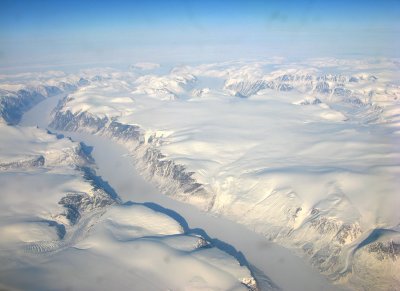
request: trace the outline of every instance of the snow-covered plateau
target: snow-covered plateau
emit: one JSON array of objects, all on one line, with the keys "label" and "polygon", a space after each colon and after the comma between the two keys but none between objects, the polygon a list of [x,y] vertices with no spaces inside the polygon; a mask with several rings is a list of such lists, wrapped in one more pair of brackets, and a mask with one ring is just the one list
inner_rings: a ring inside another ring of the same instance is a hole
[{"label": "snow-covered plateau", "polygon": [[[6,123],[17,123],[24,111],[50,96],[64,94],[48,121],[50,130],[88,133],[105,137],[124,146],[138,171],[165,195],[193,205],[205,211],[237,222],[296,253],[340,288],[359,290],[398,290],[400,283],[400,181],[400,103],[399,61],[394,59],[367,59],[359,60],[313,59],[297,62],[274,58],[262,61],[242,61],[174,67],[167,73],[157,64],[143,63],[131,66],[125,71],[108,68],[87,70],[70,75],[59,72],[1,76],[0,112]],[[10,237],[24,243],[23,249],[55,254],[51,256],[40,256],[42,272],[50,282],[53,275],[69,266],[85,263],[87,255],[95,266],[107,264],[111,257],[118,258],[110,271],[116,269],[122,271],[113,280],[123,283],[119,276],[126,276],[126,265],[138,271],[131,274],[146,284],[146,278],[157,272],[154,286],[179,286],[219,288],[225,290],[255,286],[249,270],[227,254],[215,248],[202,248],[204,240],[184,233],[175,220],[138,205],[121,205],[118,196],[96,186],[85,177],[94,175],[91,157],[80,158],[86,149],[75,144],[75,154],[62,155],[56,150],[63,143],[73,143],[33,129],[23,129],[2,125],[0,171],[5,177],[2,182],[2,196],[5,201],[1,223],[17,234],[4,236],[6,246],[17,245],[8,241]],[[39,188],[38,199],[30,200],[20,209],[9,187],[24,187],[18,176],[28,176],[36,186],[52,188],[53,197]],[[32,144],[25,147],[21,141],[21,151],[8,144],[18,138]],[[117,243],[122,242],[136,260],[131,262]],[[52,151],[38,149],[46,139],[52,140]],[[168,270],[172,261],[180,271],[177,279]],[[25,231],[33,220],[35,232]],[[49,236],[45,243],[34,239],[38,237]],[[3,279],[8,277],[7,269],[0,272]],[[49,186],[41,178],[58,184]],[[68,182],[62,179],[68,168]],[[45,178],[57,172],[57,179]],[[60,163],[50,159],[64,157]],[[90,270],[96,279],[96,267]],[[146,260],[150,253],[158,254]],[[15,107],[21,111],[14,116]],[[60,215],[60,206],[66,213]],[[37,206],[30,204],[42,200]],[[40,260],[33,256],[27,260]]]}]

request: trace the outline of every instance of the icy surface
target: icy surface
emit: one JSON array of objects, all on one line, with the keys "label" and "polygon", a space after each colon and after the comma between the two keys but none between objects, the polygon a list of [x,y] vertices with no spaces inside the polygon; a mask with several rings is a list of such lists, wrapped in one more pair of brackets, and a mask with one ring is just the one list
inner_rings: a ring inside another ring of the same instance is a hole
[{"label": "icy surface", "polygon": [[120,199],[113,189],[94,172],[95,164],[86,146],[36,128],[0,125],[0,178],[2,202],[0,208],[0,281],[3,289],[76,289],[93,290],[128,289],[135,285],[135,290],[156,290],[175,289],[198,290],[254,290],[258,287],[248,268],[240,264],[234,257],[215,247],[200,235],[191,234],[176,220],[167,214],[151,209],[145,205],[132,203],[123,205]]},{"label": "icy surface", "polygon": [[[123,144],[130,152],[131,157],[142,176],[156,185],[164,194],[241,223],[271,240],[294,250],[318,270],[336,283],[356,288],[377,289],[392,289],[399,284],[399,263],[398,259],[400,214],[397,210],[400,201],[399,190],[399,100],[398,61],[389,59],[312,59],[296,63],[279,59],[272,59],[260,62],[233,62],[175,67],[168,73],[157,72],[157,65],[145,64],[134,65],[126,72],[109,69],[85,71],[75,77],[84,76],[88,83],[78,88],[59,103],[55,111],[50,126],[58,130],[76,131],[105,136]],[[24,159],[24,163],[40,163],[40,160]]]},{"label": "icy surface", "polygon": [[[384,259],[368,267],[369,271],[357,273],[357,268],[349,269],[349,265],[360,261],[348,259],[365,250],[364,246],[353,251],[355,245],[360,245],[365,237],[376,228],[395,229],[400,221],[398,206],[399,141],[398,112],[399,105],[398,62],[389,59],[356,61],[327,59],[315,59],[303,64],[278,61],[254,62],[234,62],[174,68],[168,75],[123,75],[106,82],[95,82],[67,98],[56,114],[51,125],[59,129],[84,131],[113,137],[130,148],[140,170],[146,178],[156,183],[164,193],[214,213],[220,214],[242,223],[273,240],[295,249],[309,259],[311,264],[337,282],[351,282],[360,275],[368,286],[382,283],[367,279],[366,273],[380,272],[380,265],[398,266],[397,259]],[[135,134],[129,138],[116,133],[112,122],[131,126]],[[390,274],[387,279],[390,287],[397,280]]]}]

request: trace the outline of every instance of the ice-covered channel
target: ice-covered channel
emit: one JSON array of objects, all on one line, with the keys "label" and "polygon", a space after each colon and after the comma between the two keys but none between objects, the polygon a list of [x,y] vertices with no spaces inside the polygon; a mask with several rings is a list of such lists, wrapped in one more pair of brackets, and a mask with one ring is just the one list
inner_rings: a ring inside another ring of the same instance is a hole
[{"label": "ice-covered channel", "polygon": [[[114,188],[122,200],[126,202],[130,201],[139,203],[148,202],[149,206],[169,214],[191,229],[196,229],[200,232],[204,231],[215,245],[235,255],[239,258],[242,254],[249,265],[261,288],[266,285],[262,283],[267,277],[282,290],[338,290],[315,270],[311,268],[308,264],[289,250],[270,242],[261,235],[257,234],[238,223],[203,212],[193,206],[172,199],[162,194],[154,187],[143,179],[136,170],[127,150],[122,146],[103,137],[85,134],[64,132],[63,134],[93,147],[92,155],[98,167],[97,173]],[[45,100],[23,115],[20,126],[38,126],[46,129],[52,110],[63,96],[62,95]]]}]

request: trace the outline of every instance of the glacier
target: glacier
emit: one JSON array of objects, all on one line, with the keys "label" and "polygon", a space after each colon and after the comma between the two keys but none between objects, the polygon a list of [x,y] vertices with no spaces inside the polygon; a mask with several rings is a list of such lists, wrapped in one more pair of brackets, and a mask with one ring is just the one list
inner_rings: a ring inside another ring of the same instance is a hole
[{"label": "glacier", "polygon": [[227,253],[217,248],[205,238],[198,234],[190,233],[177,220],[165,213],[154,210],[142,203],[123,202],[110,185],[95,173],[96,165],[87,146],[38,128],[0,125],[0,143],[2,147],[0,169],[1,196],[2,200],[0,220],[0,287],[7,289],[63,289],[108,290],[112,288],[123,289],[133,285],[138,290],[159,290],[167,288],[242,290],[258,290],[257,284],[248,268]]},{"label": "glacier", "polygon": [[[142,176],[169,197],[194,205],[202,210],[237,222],[296,253],[340,288],[376,290],[396,289],[400,281],[399,270],[400,217],[397,210],[399,182],[399,102],[400,86],[397,79],[398,61],[389,59],[353,61],[333,59],[311,59],[304,62],[287,62],[277,59],[262,61],[242,61],[174,67],[167,73],[158,71],[159,65],[132,66],[127,72],[111,69],[82,71],[69,79],[86,81],[65,94],[54,110],[49,127],[58,131],[82,132],[105,137],[121,144],[129,151],[129,156]],[[75,210],[74,201],[93,203],[88,198],[71,196],[65,202]],[[40,155],[22,159],[21,163],[40,164]],[[8,161],[0,169],[14,167]],[[16,94],[8,88],[7,94]]]}]

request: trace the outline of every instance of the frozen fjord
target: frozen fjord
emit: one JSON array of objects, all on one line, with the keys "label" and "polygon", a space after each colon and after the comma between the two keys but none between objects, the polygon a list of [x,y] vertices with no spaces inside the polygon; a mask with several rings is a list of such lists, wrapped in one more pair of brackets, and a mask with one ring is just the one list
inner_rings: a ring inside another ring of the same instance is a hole
[{"label": "frozen fjord", "polygon": [[[398,220],[391,208],[396,204],[396,185],[393,181],[396,171],[396,151],[392,149],[397,137],[397,85],[390,70],[396,70],[389,61],[370,63],[322,60],[311,63],[312,68],[297,64],[288,69],[287,64],[271,73],[268,64],[252,63],[211,64],[192,68],[178,68],[165,75],[139,75],[114,71],[105,72],[102,80],[98,78],[91,85],[79,91],[59,109],[53,125],[73,130],[96,132],[121,141],[124,128],[145,141],[142,151],[150,167],[142,163],[141,173],[147,178],[153,178],[158,186],[164,187],[163,192],[203,208],[213,205],[210,211],[232,218],[239,217],[246,219],[242,223],[278,242],[304,252],[314,265],[337,281],[379,286],[383,288],[381,284],[394,284],[396,261],[391,262],[396,241]],[[164,165],[171,166],[171,160],[195,174],[190,178],[179,166],[181,180],[176,183],[163,179],[162,174],[174,173],[165,171]],[[357,281],[358,275],[369,260],[369,267],[380,269],[390,280],[379,281],[371,275],[368,282]],[[194,190],[203,195],[181,195],[180,186],[189,193]],[[360,200],[356,192],[366,193],[367,199]],[[210,180],[215,173],[223,173],[216,180]],[[359,188],[368,178],[372,180],[363,188]],[[386,198],[370,195],[378,192]],[[270,195],[264,190],[272,187]],[[338,65],[346,67],[338,72]],[[259,200],[259,205],[248,211]],[[264,185],[266,181],[276,185]],[[151,145],[155,150],[147,151]]]},{"label": "frozen fjord", "polygon": [[[300,288],[306,290],[337,290],[329,282],[309,266],[301,259],[288,250],[270,242],[264,237],[239,224],[221,217],[210,215],[189,204],[183,203],[165,195],[160,195],[160,191],[139,175],[128,150],[123,146],[105,137],[85,133],[56,131],[77,141],[82,141],[94,148],[91,154],[96,162],[96,172],[113,187],[123,201],[130,201],[140,203],[151,202],[146,205],[160,211],[165,211],[192,230],[189,231],[204,235],[216,246],[238,257],[248,261],[253,269],[255,277],[259,280],[259,287],[268,290],[273,286],[283,290],[296,290]],[[37,125],[44,128],[48,125],[49,115],[58,102],[57,98],[48,98],[24,114],[19,125],[26,126]]]}]

